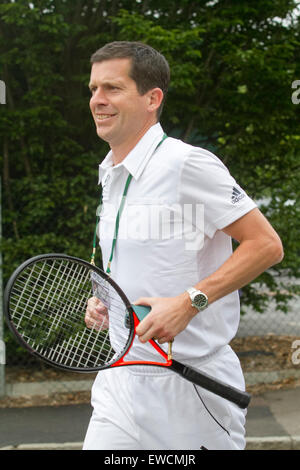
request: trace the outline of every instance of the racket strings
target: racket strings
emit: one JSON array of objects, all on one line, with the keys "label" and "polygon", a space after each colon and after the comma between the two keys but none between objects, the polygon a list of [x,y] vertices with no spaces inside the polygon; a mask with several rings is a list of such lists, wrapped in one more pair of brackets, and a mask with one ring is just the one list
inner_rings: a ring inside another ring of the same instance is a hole
[{"label": "racket strings", "polygon": [[[114,287],[98,274],[95,281],[95,271],[89,266],[65,259],[54,259],[42,260],[29,266],[22,271],[14,283],[10,298],[10,310],[11,320],[19,333],[31,349],[51,361],[69,367],[82,368],[105,367],[126,349],[130,334],[130,329],[126,328],[125,323],[126,307],[122,299]],[[84,322],[84,318],[88,299],[93,296],[93,291],[106,307],[106,312],[97,328],[87,328]]]}]

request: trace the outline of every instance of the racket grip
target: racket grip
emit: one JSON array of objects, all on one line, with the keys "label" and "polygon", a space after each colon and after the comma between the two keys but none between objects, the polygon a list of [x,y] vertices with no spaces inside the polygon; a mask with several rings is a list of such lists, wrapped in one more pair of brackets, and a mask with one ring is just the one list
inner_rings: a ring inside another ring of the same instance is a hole
[{"label": "racket grip", "polygon": [[[131,306],[137,316],[140,322],[141,321],[142,321],[149,312],[150,312],[151,308],[150,306],[136,305],[132,304]],[[129,329],[130,327],[130,323],[129,316],[128,312],[126,312],[125,317],[125,322],[124,320],[125,327]]]},{"label": "racket grip", "polygon": [[189,366],[186,366],[174,360],[172,362],[171,369],[178,373],[180,375],[187,380],[193,383],[202,387],[207,390],[236,404],[241,408],[247,408],[249,404],[251,399],[251,395],[244,391],[240,390],[214,378]]}]

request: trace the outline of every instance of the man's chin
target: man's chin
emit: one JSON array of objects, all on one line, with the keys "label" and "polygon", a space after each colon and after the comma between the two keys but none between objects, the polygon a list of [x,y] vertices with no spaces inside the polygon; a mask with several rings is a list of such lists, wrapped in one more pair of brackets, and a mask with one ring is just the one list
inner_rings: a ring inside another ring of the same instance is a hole
[{"label": "man's chin", "polygon": [[104,140],[104,141],[109,143],[109,133],[108,133],[103,130],[103,128],[97,126],[96,130],[97,132],[98,137],[102,140]]}]

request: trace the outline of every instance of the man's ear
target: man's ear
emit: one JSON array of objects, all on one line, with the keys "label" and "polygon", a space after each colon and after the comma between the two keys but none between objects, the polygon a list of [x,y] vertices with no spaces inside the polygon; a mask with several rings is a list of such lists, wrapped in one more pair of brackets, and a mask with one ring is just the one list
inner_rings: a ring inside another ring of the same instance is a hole
[{"label": "man's ear", "polygon": [[150,112],[157,111],[161,104],[163,100],[164,96],[163,91],[159,88],[155,88],[151,90],[149,90],[148,95],[148,109]]}]

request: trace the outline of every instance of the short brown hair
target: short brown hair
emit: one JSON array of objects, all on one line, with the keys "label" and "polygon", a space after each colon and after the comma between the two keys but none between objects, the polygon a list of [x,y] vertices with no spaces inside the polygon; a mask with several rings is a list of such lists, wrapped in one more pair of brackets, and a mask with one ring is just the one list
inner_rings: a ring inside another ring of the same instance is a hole
[{"label": "short brown hair", "polygon": [[135,82],[139,93],[143,95],[150,90],[157,87],[163,91],[164,97],[162,102],[157,112],[157,118],[159,119],[162,111],[168,89],[170,78],[170,71],[168,62],[162,54],[150,46],[140,42],[116,41],[107,44],[100,48],[92,55],[90,60],[92,64],[116,58],[126,58],[131,59],[131,69],[129,75]]}]

